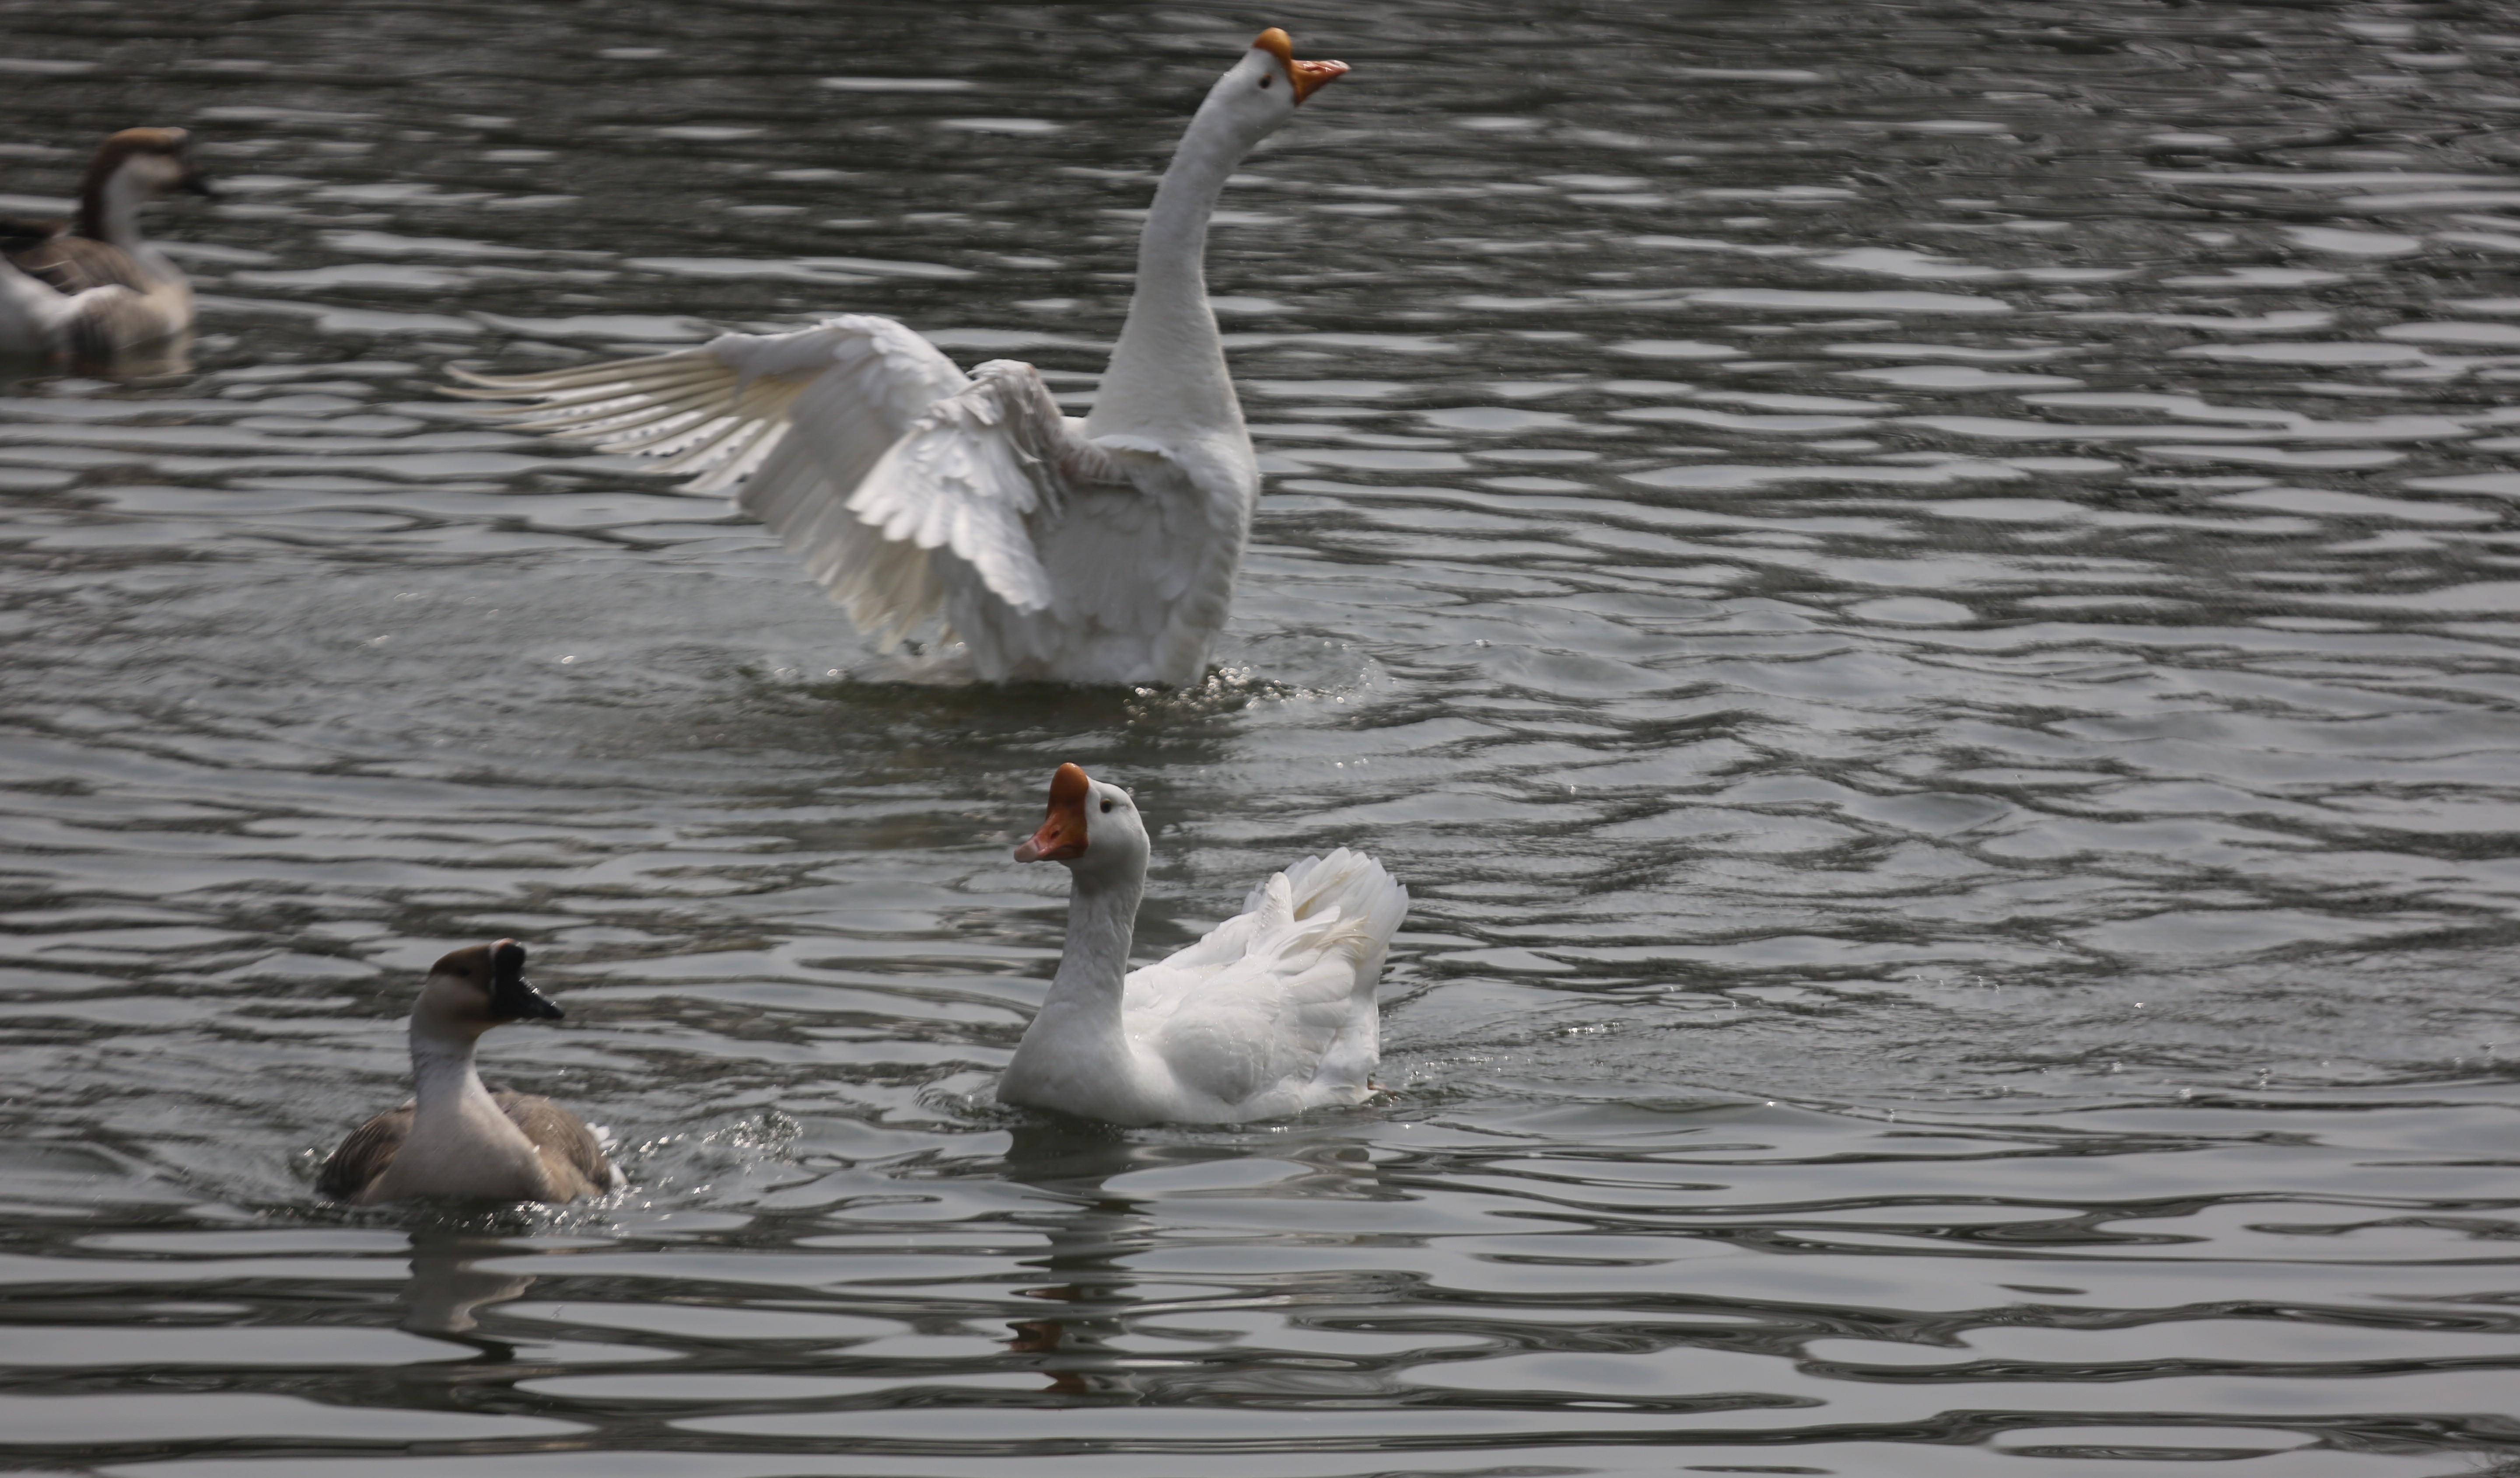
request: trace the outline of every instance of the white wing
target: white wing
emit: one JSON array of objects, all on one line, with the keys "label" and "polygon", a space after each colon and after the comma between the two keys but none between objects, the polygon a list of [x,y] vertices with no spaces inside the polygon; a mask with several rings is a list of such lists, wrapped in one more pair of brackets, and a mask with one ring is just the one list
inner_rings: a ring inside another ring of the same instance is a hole
[{"label": "white wing", "polygon": [[699,349],[534,376],[492,378],[455,372],[481,389],[454,391],[479,399],[527,398],[539,403],[500,413],[519,427],[594,443],[600,450],[666,457],[660,470],[697,472],[692,490],[719,491],[743,478],[739,503],[772,528],[861,629],[890,649],[932,618],[967,645],[979,677],[1123,683],[1198,681],[1208,641],[1223,624],[1248,524],[1250,492],[1229,473],[1194,476],[1168,448],[1129,435],[1088,439],[1028,364],[994,360],[966,377],[932,345],[890,319],[847,315],[790,335],[722,336]]},{"label": "white wing", "polygon": [[1342,849],[1299,863],[1253,889],[1242,913],[1163,962],[1133,972],[1126,983],[1124,1010],[1128,1032],[1163,1059],[1179,1083],[1258,1117],[1362,1097],[1380,1052],[1374,993],[1389,943],[1407,911],[1408,892],[1369,856]]},{"label": "white wing", "polygon": [[1125,485],[1090,485],[1074,489],[1056,517],[1031,520],[1034,548],[1055,599],[1047,610],[1025,610],[972,596],[968,582],[948,599],[949,623],[969,646],[983,677],[1115,683],[1195,684],[1203,673],[1206,645],[1225,620],[1248,522],[1249,497],[1226,480],[1197,478],[1165,448],[1116,435],[1092,442],[1130,481]]},{"label": "white wing", "polygon": [[758,468],[794,432],[853,483],[930,402],[961,390],[968,381],[945,356],[903,326],[888,319],[858,315],[831,319],[811,329],[776,336],[725,335],[697,349],[527,376],[487,377],[457,369],[450,373],[482,389],[450,391],[472,399],[532,399],[537,405],[496,413],[526,429],[593,443],[603,451],[664,457],[661,472],[697,471],[694,491],[720,491]]},{"label": "white wing", "polygon": [[534,376],[491,378],[456,372],[482,389],[456,393],[540,402],[504,414],[520,427],[592,443],[601,451],[666,457],[660,471],[694,471],[693,491],[720,491],[743,478],[739,503],[772,528],[859,626],[888,648],[943,609],[957,570],[939,568],[930,554],[947,550],[993,599],[1020,612],[1040,611],[1052,604],[1052,580],[1033,547],[1032,520],[1053,519],[1069,491],[1102,483],[1129,486],[1125,474],[1067,422],[1032,366],[998,360],[968,378],[932,345],[893,320],[852,314],[785,336],[724,335],[699,349]]},{"label": "white wing", "polygon": [[888,646],[935,611],[941,595],[922,549],[893,545],[866,528],[845,507],[847,496],[930,405],[967,387],[970,381],[936,348],[892,319],[849,314],[784,336],[726,335],[698,349],[531,376],[490,377],[452,372],[483,389],[452,392],[476,398],[528,398],[540,404],[498,413],[522,428],[592,443],[601,451],[663,457],[660,472],[696,471],[689,490],[716,493],[748,476],[739,502],[778,533],[856,623]]},{"label": "white wing", "polygon": [[[845,502],[848,511],[886,539],[927,551],[945,549],[977,573],[990,596],[1024,615],[1048,611],[1058,598],[1036,544],[1036,530],[1056,525],[1071,496],[1093,486],[1136,491],[1111,455],[1085,438],[1058,409],[1036,368],[1003,359],[980,365],[965,388],[930,405],[865,475]],[[812,567],[822,550],[802,550]]]},{"label": "white wing", "polygon": [[77,359],[108,358],[120,348],[164,336],[168,327],[143,292],[121,283],[108,283],[66,293],[0,256],[0,350],[16,353],[61,350]]}]

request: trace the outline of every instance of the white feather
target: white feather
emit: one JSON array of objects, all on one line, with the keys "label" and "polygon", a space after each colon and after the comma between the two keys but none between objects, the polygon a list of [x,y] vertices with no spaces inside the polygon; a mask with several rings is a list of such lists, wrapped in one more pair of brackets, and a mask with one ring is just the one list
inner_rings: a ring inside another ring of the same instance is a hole
[{"label": "white feather", "polygon": [[[660,470],[693,474],[689,490],[716,493],[741,480],[740,505],[770,527],[855,623],[887,650],[931,625],[939,638],[967,643],[977,676],[1115,682],[1192,681],[1229,597],[1248,504],[1232,491],[1213,497],[1159,445],[1138,435],[1089,439],[1028,363],[993,360],[967,377],[927,341],[893,320],[851,314],[787,336],[727,335],[697,350],[541,375],[494,378],[456,372],[478,388],[455,393],[534,401],[493,416],[605,451],[661,457]],[[1209,600],[1188,599],[1202,580],[1219,588]]]},{"label": "white feather", "polygon": [[1341,848],[1296,864],[1252,889],[1241,914],[1220,924],[1196,944],[1128,975],[1122,1003],[1126,1029],[1165,1060],[1182,1086],[1224,1103],[1249,1106],[1244,1118],[1275,1117],[1325,1104],[1356,1102],[1365,1097],[1380,1051],[1375,991],[1389,944],[1407,911],[1408,893],[1374,859]]}]

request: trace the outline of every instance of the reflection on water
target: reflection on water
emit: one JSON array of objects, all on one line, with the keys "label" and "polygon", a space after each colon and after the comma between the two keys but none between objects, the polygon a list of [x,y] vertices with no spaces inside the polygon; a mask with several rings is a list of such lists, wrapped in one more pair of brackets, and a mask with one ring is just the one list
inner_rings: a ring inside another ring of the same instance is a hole
[{"label": "reflection on water", "polygon": [[414,1233],[410,1281],[403,1296],[405,1312],[402,1327],[420,1333],[459,1337],[476,1328],[480,1310],[520,1298],[536,1281],[531,1276],[484,1271],[480,1262],[509,1250],[498,1238],[429,1228]]},{"label": "reflection on water", "polygon": [[1132,1293],[1131,1256],[1152,1252],[1160,1239],[1156,1223],[1108,1182],[1157,1157],[1124,1134],[1087,1124],[1027,1124],[1013,1130],[1002,1170],[1008,1181],[1031,1187],[1059,1209],[1042,1230],[1049,1243],[1041,1255],[1019,1262],[1056,1281],[1014,1290],[1016,1296],[1044,1301],[1042,1316],[1010,1321],[1007,1348],[1014,1355],[1033,1358],[1046,1379],[1045,1391],[1058,1396],[1127,1398],[1135,1393],[1126,1371],[1124,1343],[1136,1316],[1151,1313]]},{"label": "reflection on water", "polygon": [[[1046,1466],[1119,1475],[1773,1471],[2447,1474],[2520,1462],[2511,1311],[2515,721],[2520,15],[2506,6],[2027,4],[1219,10],[750,6],[606,16],[429,3],[271,14],[213,1],[154,31],[102,5],[0,3],[0,80],[24,106],[0,157],[0,209],[58,208],[95,138],[141,115],[193,127],[229,198],[165,225],[202,295],[190,369],[25,380],[0,395],[0,1459],[113,1475],[978,1474]],[[1188,103],[1264,19],[1358,70],[1249,162],[1215,235],[1213,280],[1270,483],[1217,677],[1186,694],[947,690],[852,682],[870,655],[771,540],[726,506],[478,423],[435,391],[448,362],[531,369],[841,309],[896,313],[968,361],[1027,356],[1080,405],[1118,327],[1138,215]],[[1156,840],[1142,949],[1174,949],[1304,851],[1368,846],[1416,895],[1388,978],[1383,1102],[1291,1126],[1097,1135],[999,1110],[989,1096],[1059,945],[1058,886],[1005,860],[1060,759],[1133,785]],[[612,1126],[633,1188],[605,1203],[457,1220],[319,1205],[317,1156],[403,1083],[409,990],[446,947],[506,933],[528,941],[570,1021],[487,1045],[485,1070]]]},{"label": "reflection on water", "polygon": [[0,357],[0,385],[42,377],[51,372],[100,376],[120,386],[135,389],[154,384],[171,389],[194,370],[194,336],[190,333],[123,349],[107,358],[53,366],[33,359]]}]

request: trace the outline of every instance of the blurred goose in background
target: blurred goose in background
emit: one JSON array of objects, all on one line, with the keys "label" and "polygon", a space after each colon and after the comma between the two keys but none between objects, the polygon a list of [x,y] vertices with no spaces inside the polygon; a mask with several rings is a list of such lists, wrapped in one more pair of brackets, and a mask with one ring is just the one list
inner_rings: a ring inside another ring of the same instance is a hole
[{"label": "blurred goose in background", "polygon": [[1345,64],[1295,60],[1287,33],[1272,27],[1215,83],[1187,128],[1143,227],[1131,309],[1090,414],[1081,421],[1064,416],[1033,365],[996,359],[966,375],[933,345],[891,319],[854,314],[783,336],[726,335],[696,350],[552,373],[495,378],[455,372],[483,390],[459,393],[540,402],[504,413],[524,427],[595,443],[601,450],[669,456],[661,470],[699,470],[691,489],[717,492],[743,480],[740,503],[777,533],[858,626],[887,650],[932,623],[979,680],[1196,684],[1227,614],[1260,479],[1205,287],[1203,260],[1209,218],[1235,166]]},{"label": "blurred goose in background", "polygon": [[595,1130],[544,1097],[486,1089],[474,1069],[474,1048],[480,1036],[495,1026],[518,1020],[557,1020],[564,1012],[522,978],[525,951],[515,940],[452,951],[432,966],[410,1020],[409,1035],[416,1097],[353,1130],[318,1174],[319,1191],[361,1205],[418,1197],[562,1202],[604,1192],[619,1183]]},{"label": "blurred goose in background", "polygon": [[130,128],[112,135],[99,149],[82,183],[75,222],[0,220],[0,356],[95,359],[185,333],[195,320],[189,280],[170,258],[143,239],[138,226],[142,205],[172,192],[214,193],[189,157],[189,133],[179,128]]},{"label": "blurred goose in background", "polygon": [[1066,946],[1051,988],[999,1082],[1000,1100],[1126,1125],[1241,1123],[1363,1101],[1380,1055],[1376,989],[1391,939],[1407,912],[1408,892],[1370,857],[1344,849],[1303,860],[1252,889],[1241,913],[1160,963],[1130,971],[1128,961],[1149,855],[1149,839],[1129,793],[1065,763],[1053,776],[1045,822],[1013,854],[1018,862],[1059,861],[1071,873]]}]

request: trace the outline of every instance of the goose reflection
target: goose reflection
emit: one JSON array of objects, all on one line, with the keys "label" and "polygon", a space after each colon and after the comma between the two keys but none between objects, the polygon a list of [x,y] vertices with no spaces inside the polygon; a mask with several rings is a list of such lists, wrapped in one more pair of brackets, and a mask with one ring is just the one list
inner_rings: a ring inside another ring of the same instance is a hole
[{"label": "goose reflection", "polygon": [[1134,1393],[1136,1388],[1120,1367],[1127,1357],[1108,1343],[1126,1330],[1126,1312],[1140,1301],[1129,1292],[1136,1277],[1125,1259],[1156,1244],[1154,1224],[1137,1202],[1106,1190],[1105,1183],[1115,1176],[1176,1160],[1178,1147],[1133,1142],[1122,1130],[1083,1121],[1059,1120],[1016,1128],[1005,1161],[1005,1177],[1065,1204],[1043,1229],[1050,1242],[1046,1255],[1021,1262],[1021,1268],[1043,1270],[1053,1281],[1016,1290],[1018,1297],[1042,1300],[1054,1307],[1040,1318],[1011,1321],[1008,1350],[1047,1376],[1047,1391],[1077,1396]]},{"label": "goose reflection", "polygon": [[[1015,1296],[1045,1305],[1039,1314],[1008,1322],[1009,1366],[1040,1371],[1048,1392],[1063,1396],[1148,1399],[1153,1382],[1178,1382],[1180,1368],[1121,1344],[1128,1335],[1147,1335],[1149,1321],[1176,1318],[1194,1322],[1200,1307],[1244,1306],[1274,1289],[1218,1289],[1212,1297],[1181,1298],[1179,1274],[1148,1274],[1136,1267],[1146,1253],[1181,1245],[1185,1226],[1177,1201],[1166,1211],[1113,1189],[1109,1183],[1124,1174],[1263,1158],[1302,1160],[1351,1189],[1356,1176],[1379,1179],[1361,1139],[1335,1132],[1318,1137],[1272,1136],[1265,1147],[1230,1139],[1198,1142],[1151,1142],[1110,1126],[1061,1118],[1017,1128],[1004,1159],[1004,1178],[1041,1192],[1050,1204],[1021,1220],[1048,1237],[1047,1250],[1017,1266],[1042,1272],[1045,1280],[1017,1288]],[[1322,1178],[1306,1175],[1300,1195],[1318,1192]],[[1162,1297],[1141,1294],[1141,1283],[1164,1284]]]},{"label": "goose reflection", "polygon": [[170,337],[111,350],[85,350],[52,358],[0,351],[0,389],[13,390],[22,385],[56,379],[66,374],[106,380],[124,386],[147,387],[159,381],[180,380],[194,372],[195,336],[188,331]]},{"label": "goose reflection", "polygon": [[415,1333],[458,1338],[502,1358],[509,1348],[505,1343],[472,1336],[481,1310],[519,1298],[535,1284],[535,1276],[486,1270],[477,1265],[493,1258],[511,1258],[519,1250],[503,1236],[448,1229],[421,1229],[412,1233],[411,1273],[404,1294],[406,1313],[400,1327]]}]

